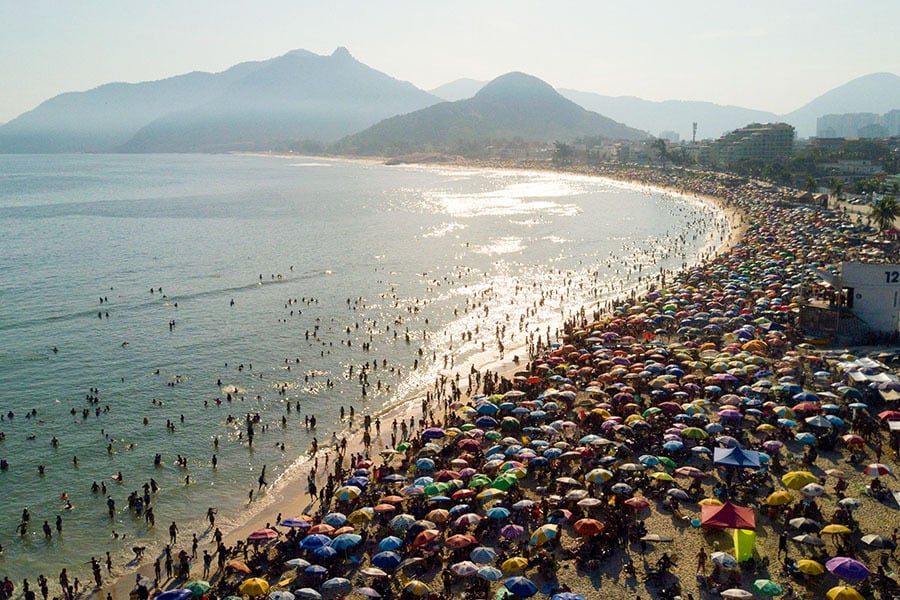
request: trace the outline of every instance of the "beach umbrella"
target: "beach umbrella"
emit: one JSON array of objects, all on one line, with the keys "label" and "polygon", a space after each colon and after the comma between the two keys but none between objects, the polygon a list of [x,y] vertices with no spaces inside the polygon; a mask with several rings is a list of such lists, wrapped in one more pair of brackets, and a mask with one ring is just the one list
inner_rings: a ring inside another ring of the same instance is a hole
[{"label": "beach umbrella", "polygon": [[392,569],[397,567],[402,561],[402,557],[398,554],[392,551],[383,551],[374,555],[371,560],[371,563],[377,567],[384,569]]},{"label": "beach umbrella", "polygon": [[630,485],[623,483],[618,483],[613,485],[610,489],[611,492],[618,495],[627,495],[632,493],[633,489]]},{"label": "beach umbrella", "polygon": [[235,571],[240,572],[247,574],[251,573],[250,567],[243,561],[235,559],[230,560],[226,561],[225,566]]},{"label": "beach umbrella", "polygon": [[348,579],[341,577],[335,577],[325,581],[321,586],[322,590],[337,594],[348,593],[352,588],[352,584]]},{"label": "beach umbrella", "polygon": [[614,475],[613,472],[602,468],[594,468],[585,475],[585,482],[592,483],[601,484],[612,479]]},{"label": "beach umbrella", "polygon": [[186,600],[193,597],[193,592],[188,589],[173,589],[161,593],[154,597],[154,600],[158,599],[165,600]]},{"label": "beach umbrella", "polygon": [[308,528],[312,525],[310,521],[301,517],[293,517],[282,520],[279,524],[279,526],[293,528]]},{"label": "beach umbrella", "polygon": [[852,497],[845,497],[838,501],[838,504],[843,507],[853,510],[860,508],[862,505],[862,501],[856,498]]},{"label": "beach umbrella", "polygon": [[660,471],[661,472],[655,472],[650,474],[649,477],[657,480],[666,481],[675,481],[674,477],[668,473]]},{"label": "beach umbrella", "polygon": [[508,518],[510,515],[510,511],[503,507],[495,506],[487,511],[486,514],[487,518],[498,520]]},{"label": "beach umbrella", "polygon": [[642,497],[637,496],[628,499],[624,501],[624,504],[632,508],[640,510],[649,507],[649,503],[646,499]]},{"label": "beach umbrella", "polygon": [[381,540],[378,545],[378,548],[383,551],[392,551],[402,547],[404,543],[399,537],[393,536],[387,536]]},{"label": "beach umbrella", "polygon": [[501,570],[508,573],[510,572],[523,571],[528,565],[528,559],[520,556],[512,557],[504,561],[501,566]]},{"label": "beach umbrella", "polygon": [[255,531],[248,535],[247,538],[248,541],[262,541],[274,539],[278,537],[278,532],[268,528],[264,528]]},{"label": "beach umbrella", "polygon": [[336,550],[345,550],[356,546],[362,541],[362,537],[360,535],[351,533],[345,533],[335,537],[330,546]]},{"label": "beach umbrella", "polygon": [[530,597],[536,594],[538,590],[537,585],[529,579],[521,576],[507,578],[503,583],[504,587],[515,595],[522,598]]},{"label": "beach umbrella", "polygon": [[476,525],[482,520],[481,516],[475,513],[470,512],[462,515],[455,519],[454,526],[459,527],[467,527]]},{"label": "beach umbrella", "polygon": [[374,567],[368,567],[363,569],[359,572],[365,576],[378,577],[387,577],[389,573],[387,573],[381,569]]},{"label": "beach umbrella", "polygon": [[451,565],[450,570],[459,577],[470,577],[476,575],[479,567],[471,561],[462,561]]},{"label": "beach umbrella", "polygon": [[783,588],[775,582],[769,579],[756,579],[754,582],[752,587],[758,592],[767,596],[777,596],[783,594]]},{"label": "beach umbrella", "polygon": [[500,529],[500,535],[505,538],[511,540],[520,538],[524,533],[524,529],[521,525],[509,524]]},{"label": "beach umbrella", "polygon": [[817,546],[825,546],[825,541],[821,538],[817,536],[809,534],[803,534],[796,536],[792,537],[792,540],[801,543],[808,545]]},{"label": "beach umbrella", "polygon": [[298,568],[303,568],[307,567],[311,564],[304,559],[300,558],[294,558],[286,561],[284,564],[290,566]]},{"label": "beach umbrella", "polygon": [[721,592],[719,595],[727,600],[748,600],[754,597],[752,593],[742,589],[738,588],[731,588]]},{"label": "beach umbrella", "polygon": [[445,544],[447,546],[454,549],[461,548],[477,543],[478,539],[471,535],[465,535],[457,534],[446,539]]},{"label": "beach umbrella", "polygon": [[353,593],[366,597],[373,598],[380,598],[381,594],[376,590],[370,587],[361,587],[353,590]]},{"label": "beach umbrella", "polygon": [[820,534],[830,534],[834,535],[847,534],[852,533],[852,530],[845,526],[840,524],[829,524],[824,527],[820,532]]},{"label": "beach umbrella", "polygon": [[331,512],[324,516],[323,521],[333,527],[337,528],[341,527],[347,523],[347,516],[342,513],[338,512]]},{"label": "beach umbrella", "polygon": [[412,595],[421,597],[431,593],[431,587],[419,580],[411,580],[403,587],[403,591]]},{"label": "beach umbrella", "polygon": [[818,438],[813,433],[807,432],[802,432],[795,434],[794,439],[799,442],[803,444],[811,445],[816,443]]},{"label": "beach umbrella", "polygon": [[830,589],[826,592],[826,597],[830,600],[865,600],[863,596],[858,591],[851,587],[847,586],[837,586]]},{"label": "beach umbrella", "polygon": [[810,483],[818,482],[818,477],[815,475],[807,471],[791,471],[782,476],[781,481],[787,488],[797,490]]},{"label": "beach umbrella", "polygon": [[733,568],[738,566],[737,558],[725,552],[713,552],[710,556],[710,560],[716,565],[727,568]]},{"label": "beach umbrella", "polygon": [[867,466],[864,470],[865,474],[870,476],[875,477],[891,474],[894,474],[891,468],[881,463],[872,463]]},{"label": "beach umbrella", "polygon": [[239,585],[238,590],[239,593],[250,596],[261,596],[265,595],[269,592],[270,586],[268,582],[264,579],[255,577],[246,579]]},{"label": "beach umbrella", "polygon": [[326,523],[321,523],[311,527],[308,533],[312,535],[317,534],[332,535],[336,529],[334,527]]},{"label": "beach umbrella", "polygon": [[809,483],[801,488],[799,491],[805,496],[810,497],[816,497],[820,496],[825,493],[825,488],[818,483]]},{"label": "beach umbrella", "polygon": [[892,540],[879,535],[871,534],[862,537],[861,542],[871,547],[886,549],[895,549],[896,545]]},{"label": "beach umbrella", "polygon": [[318,591],[312,588],[308,587],[300,588],[294,591],[296,596],[305,600],[321,600],[322,596]]},{"label": "beach umbrella", "polygon": [[477,572],[477,576],[488,581],[492,581],[493,582],[498,581],[504,576],[501,570],[494,567],[485,565],[478,567]]},{"label": "beach umbrella", "polygon": [[295,600],[296,596],[292,593],[288,591],[284,590],[277,590],[275,591],[271,591],[268,596],[269,600]]},{"label": "beach umbrella", "polygon": [[589,537],[597,534],[601,532],[605,529],[605,525],[596,519],[588,518],[578,520],[574,524],[574,528],[578,533],[584,537]]},{"label": "beach umbrella", "polygon": [[792,527],[801,531],[809,533],[813,533],[821,530],[822,526],[819,522],[809,518],[800,517],[789,520],[788,524]]},{"label": "beach umbrella", "polygon": [[603,503],[600,499],[596,498],[588,497],[582,499],[577,502],[577,506],[584,508],[591,508],[599,506]]},{"label": "beach umbrella", "polygon": [[328,573],[328,569],[321,565],[316,564],[312,564],[304,569],[304,573],[311,576],[316,577],[324,577]]},{"label": "beach umbrella", "polygon": [[773,506],[782,506],[793,502],[795,499],[791,493],[785,490],[781,490],[772,493],[765,500],[766,504]]},{"label": "beach umbrella", "polygon": [[358,498],[363,491],[358,487],[350,485],[351,486],[343,486],[335,490],[334,497],[338,500],[344,502],[349,502]]},{"label": "beach umbrella", "polygon": [[203,580],[196,580],[191,582],[184,586],[184,589],[191,590],[193,597],[198,598],[205,595],[209,591],[211,587],[210,582]]},{"label": "beach umbrella", "polygon": [[661,464],[667,467],[673,469],[678,467],[677,463],[669,457],[663,456],[657,456]]},{"label": "beach umbrella", "polygon": [[479,564],[489,564],[494,562],[497,557],[497,553],[493,548],[481,546],[472,550],[469,556],[472,561]]},{"label": "beach umbrella", "polygon": [[666,495],[672,497],[676,498],[683,501],[688,501],[691,499],[685,491],[678,488],[671,488],[667,490]]},{"label": "beach umbrella", "polygon": [[376,511],[371,507],[364,507],[363,509],[359,509],[352,512],[348,515],[347,519],[350,523],[357,524],[362,524],[372,520]]},{"label": "beach umbrella", "polygon": [[324,559],[329,559],[337,555],[337,550],[329,545],[323,545],[312,550],[312,552],[316,557]]},{"label": "beach umbrella", "polygon": [[670,536],[666,536],[658,534],[649,534],[640,538],[641,540],[653,542],[670,542],[674,541],[674,538]]},{"label": "beach umbrella", "polygon": [[529,543],[533,546],[540,546],[550,541],[558,536],[559,530],[557,525],[549,524],[545,524],[537,528],[530,537]]},{"label": "beach umbrella", "polygon": [[313,550],[320,547],[328,545],[331,543],[331,538],[323,534],[311,534],[301,539],[299,544],[302,549],[309,550]]},{"label": "beach umbrella", "polygon": [[852,558],[839,556],[832,558],[825,563],[825,567],[832,573],[838,577],[850,581],[860,581],[870,576],[871,572],[864,564],[857,560]]},{"label": "beach umbrella", "polygon": [[797,569],[804,574],[817,575],[824,573],[825,567],[815,560],[807,559],[801,559],[797,561]]},{"label": "beach umbrella", "polygon": [[561,592],[552,595],[550,600],[585,600],[585,597],[581,594],[570,592]]},{"label": "beach umbrella", "polygon": [[389,521],[388,526],[392,530],[400,532],[404,532],[410,528],[415,521],[415,517],[408,514],[401,514],[395,516]]}]

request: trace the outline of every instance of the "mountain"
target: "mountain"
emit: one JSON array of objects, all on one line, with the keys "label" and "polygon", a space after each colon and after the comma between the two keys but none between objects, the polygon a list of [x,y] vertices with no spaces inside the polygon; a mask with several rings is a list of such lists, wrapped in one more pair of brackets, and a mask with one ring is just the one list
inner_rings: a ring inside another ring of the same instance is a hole
[{"label": "mountain", "polygon": [[119,149],[132,152],[204,152],[230,150],[265,149],[300,140],[332,141],[370,126],[389,116],[411,112],[436,103],[440,100],[408,83],[394,79],[355,60],[345,48],[339,48],[330,56],[320,56],[304,51],[295,51],[267,62],[227,88],[224,93],[199,106],[164,116],[145,126]]},{"label": "mountain", "polygon": [[621,122],[626,122],[635,127],[646,129],[658,137],[662,132],[671,131],[678,133],[682,140],[692,140],[692,123],[698,123],[697,139],[717,138],[726,133],[754,122],[772,122],[778,120],[778,116],[772,113],[734,106],[725,106],[707,102],[671,100],[656,102],[629,96],[614,97],[573,90],[560,90],[561,94],[589,110],[601,113]]},{"label": "mountain", "polygon": [[461,78],[428,91],[433,95],[446,101],[456,101],[473,97],[487,82],[466,78]]},{"label": "mountain", "polygon": [[474,144],[482,145],[494,141],[519,139],[529,142],[565,141],[584,136],[598,136],[613,139],[642,139],[646,134],[583,108],[563,97],[544,81],[523,73],[514,72],[499,77],[486,85],[471,99],[442,103],[405,115],[389,118],[359,133],[344,139],[338,145],[341,151],[366,155],[394,155],[415,152],[458,151]]},{"label": "mountain", "polygon": [[814,136],[816,132],[816,122],[819,117],[831,114],[860,113],[870,113],[883,114],[895,109],[900,109],[900,76],[890,73],[883,72],[865,75],[824,93],[801,107],[783,116],[784,120],[796,128],[798,137]]},{"label": "mountain", "polygon": [[330,56],[320,56],[300,49],[266,61],[239,64],[221,73],[192,73],[155,82],[110,84],[85,92],[61,94],[0,128],[0,152],[203,152],[233,150],[270,149],[284,143],[305,140],[331,141],[371,125],[389,116],[413,111],[437,103],[439,99],[405,82],[398,81],[355,60],[345,48],[339,48]]},{"label": "mountain", "polygon": [[141,127],[166,114],[207,102],[224,92],[227,87],[257,69],[261,63],[247,61],[218,74],[195,72],[157,81],[132,84],[126,83],[109,83],[88,91],[63,93],[48,100],[0,127],[0,153],[107,152],[129,140]]}]

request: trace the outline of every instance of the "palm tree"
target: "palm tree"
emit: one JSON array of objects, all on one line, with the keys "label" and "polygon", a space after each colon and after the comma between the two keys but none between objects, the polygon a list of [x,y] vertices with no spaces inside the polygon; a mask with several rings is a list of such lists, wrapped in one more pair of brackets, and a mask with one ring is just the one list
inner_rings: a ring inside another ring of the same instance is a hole
[{"label": "palm tree", "polygon": [[870,217],[878,227],[879,231],[887,230],[893,227],[894,222],[900,215],[900,206],[894,196],[884,196],[875,202],[870,211]]},{"label": "palm tree", "polygon": [[832,178],[830,182],[830,186],[831,192],[837,201],[841,200],[843,189],[843,180],[836,178]]},{"label": "palm tree", "polygon": [[817,182],[815,178],[811,176],[807,176],[805,183],[805,188],[807,192],[814,193],[818,190],[818,186]]}]

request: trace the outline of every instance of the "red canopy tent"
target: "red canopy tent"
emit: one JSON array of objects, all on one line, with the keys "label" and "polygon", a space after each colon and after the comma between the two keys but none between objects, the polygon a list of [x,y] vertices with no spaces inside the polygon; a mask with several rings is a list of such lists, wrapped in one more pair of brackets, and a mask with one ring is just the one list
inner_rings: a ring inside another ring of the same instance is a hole
[{"label": "red canopy tent", "polygon": [[701,527],[720,528],[724,529],[729,528],[738,529],[755,530],[755,515],[752,508],[735,505],[730,502],[727,502],[721,506],[711,505],[703,505],[701,515]]}]

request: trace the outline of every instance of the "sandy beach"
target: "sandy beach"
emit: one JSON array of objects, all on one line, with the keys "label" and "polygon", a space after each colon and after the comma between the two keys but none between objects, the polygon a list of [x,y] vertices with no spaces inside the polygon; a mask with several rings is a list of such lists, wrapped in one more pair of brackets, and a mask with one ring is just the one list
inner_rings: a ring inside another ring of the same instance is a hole
[{"label": "sandy beach", "polygon": [[[649,170],[587,173],[714,202],[727,214],[728,234],[703,262],[665,282],[666,293],[657,284],[634,291],[634,299],[605,313],[598,304],[558,325],[564,335],[506,349],[506,360],[487,354],[450,370],[433,389],[419,392],[422,399],[380,414],[381,434],[372,430],[370,464],[359,459],[367,453],[361,416],[348,428],[344,452],[320,446],[315,482],[321,490],[335,473],[332,490],[361,468],[368,480],[359,498],[324,506],[307,492],[311,459],[253,501],[256,514],[243,525],[224,534],[223,545],[234,550],[252,533],[272,527],[280,536],[259,554],[246,555],[250,574],[213,569],[211,595],[222,597],[238,591],[242,578],[260,575],[278,589],[296,589],[296,581],[315,583],[283,562],[290,558],[314,558],[297,546],[305,530],[277,526],[280,520],[306,515],[316,524],[331,511],[355,512],[400,489],[383,479],[388,473],[403,477],[403,483],[444,470],[459,475],[460,465],[490,474],[496,484],[501,473],[514,471],[509,484],[499,484],[497,498],[472,505],[473,524],[484,522],[477,542],[498,547],[504,556],[525,555],[522,569],[502,569],[505,575],[527,575],[545,593],[569,590],[586,598],[674,597],[676,582],[684,597],[703,597],[729,589],[751,590],[756,579],[771,579],[791,594],[818,598],[839,581],[827,573],[819,578],[790,575],[782,569],[782,557],[828,559],[841,543],[874,572],[880,564],[888,580],[896,565],[891,553],[858,542],[865,533],[888,537],[898,521],[897,504],[872,498],[872,477],[861,468],[871,463],[893,465],[897,458],[874,403],[870,410],[847,410],[848,397],[837,398],[842,435],[867,434],[861,445],[838,441],[837,445],[798,442],[791,427],[776,424],[776,406],[792,405],[791,394],[770,391],[773,385],[796,385],[814,395],[836,391],[841,371],[817,353],[796,347],[803,341],[792,323],[790,292],[800,269],[784,269],[766,303],[750,303],[719,286],[746,265],[763,263],[772,249],[793,247],[795,233],[817,225],[782,207],[777,192],[751,183],[730,188],[709,174],[691,180]],[[450,536],[468,531],[437,521],[434,540],[406,539],[399,552],[424,560],[388,579],[363,577],[360,570],[370,567],[380,539],[392,530],[375,512],[371,520],[352,522],[367,538],[339,561],[329,563],[329,576],[345,576],[355,588],[372,584],[383,597],[421,595],[410,582],[421,580],[439,597],[494,597],[502,584],[450,571],[470,546],[444,546]],[[742,568],[715,567],[707,557],[715,552],[735,552],[731,529],[700,527],[701,499],[714,505],[724,499],[753,507],[756,520],[753,560]],[[672,451],[663,449],[664,436],[680,437],[678,424],[706,431],[704,424],[721,424],[746,447],[761,450],[771,440],[764,469],[733,472],[713,465],[705,453],[686,450],[717,446],[713,430]],[[851,536],[823,535],[824,547],[788,541],[787,553],[779,549],[787,514],[765,499],[780,489],[792,496],[786,506],[817,512],[823,525],[853,520]],[[734,318],[753,324],[743,338],[722,327],[680,333],[662,316],[670,303],[688,314],[722,311],[736,300]],[[154,581],[153,562],[146,559],[140,568],[93,592],[96,597],[126,598],[139,578]],[[514,446],[499,439],[503,432],[529,452],[506,453],[516,464],[485,470],[489,445]],[[823,492],[808,496],[786,486],[780,477],[794,471],[812,471]],[[186,582],[202,578],[202,561],[194,559],[188,579],[168,578],[147,586],[150,593],[181,588]],[[477,423],[487,402],[519,424],[511,429]],[[407,449],[391,452],[391,423],[411,420]],[[435,507],[413,492],[396,504],[417,515],[433,514]],[[814,255],[827,262],[826,238],[813,247],[795,248],[792,259],[800,263]],[[566,449],[547,466],[533,461],[547,445]],[[534,412],[547,404],[560,426],[554,434]],[[427,443],[440,447],[429,469],[416,464]],[[746,298],[755,297],[762,271],[747,270]],[[597,517],[599,532],[583,536],[575,529],[580,521]],[[529,535],[549,523],[557,537],[535,543]],[[500,536],[500,524],[521,524],[523,538]],[[515,512],[494,525],[486,514],[492,507]],[[622,503],[629,497],[644,499],[647,506],[633,511]],[[480,379],[468,396],[460,390],[475,371]],[[515,511],[513,499],[540,507],[522,514]],[[665,482],[688,497],[673,505]],[[731,407],[745,411],[735,423],[720,412]],[[849,496],[859,499],[860,507],[851,511],[838,503]],[[212,552],[211,528],[201,535],[201,546]],[[466,433],[494,428],[498,435],[473,438]],[[609,471],[610,481],[591,479],[597,469]],[[727,356],[741,355],[742,368],[727,365]],[[458,492],[468,489],[472,474],[452,487]],[[611,490],[618,482],[632,489],[625,496]],[[667,574],[655,575],[664,554],[673,564],[663,564]],[[529,410],[498,409],[506,401]],[[677,462],[677,467],[660,466],[661,456]],[[656,385],[659,374],[682,373]],[[697,472],[684,477],[678,469],[695,466]],[[875,597],[873,587],[862,586],[863,597]],[[515,413],[534,430],[526,435]],[[461,453],[464,440],[471,438],[476,445]],[[865,394],[866,403],[878,402],[877,395]],[[827,412],[817,398],[816,414]],[[648,534],[665,541],[641,541]],[[332,597],[349,594],[342,586]],[[849,452],[861,452],[850,465]],[[591,434],[604,442],[583,441]]]}]

